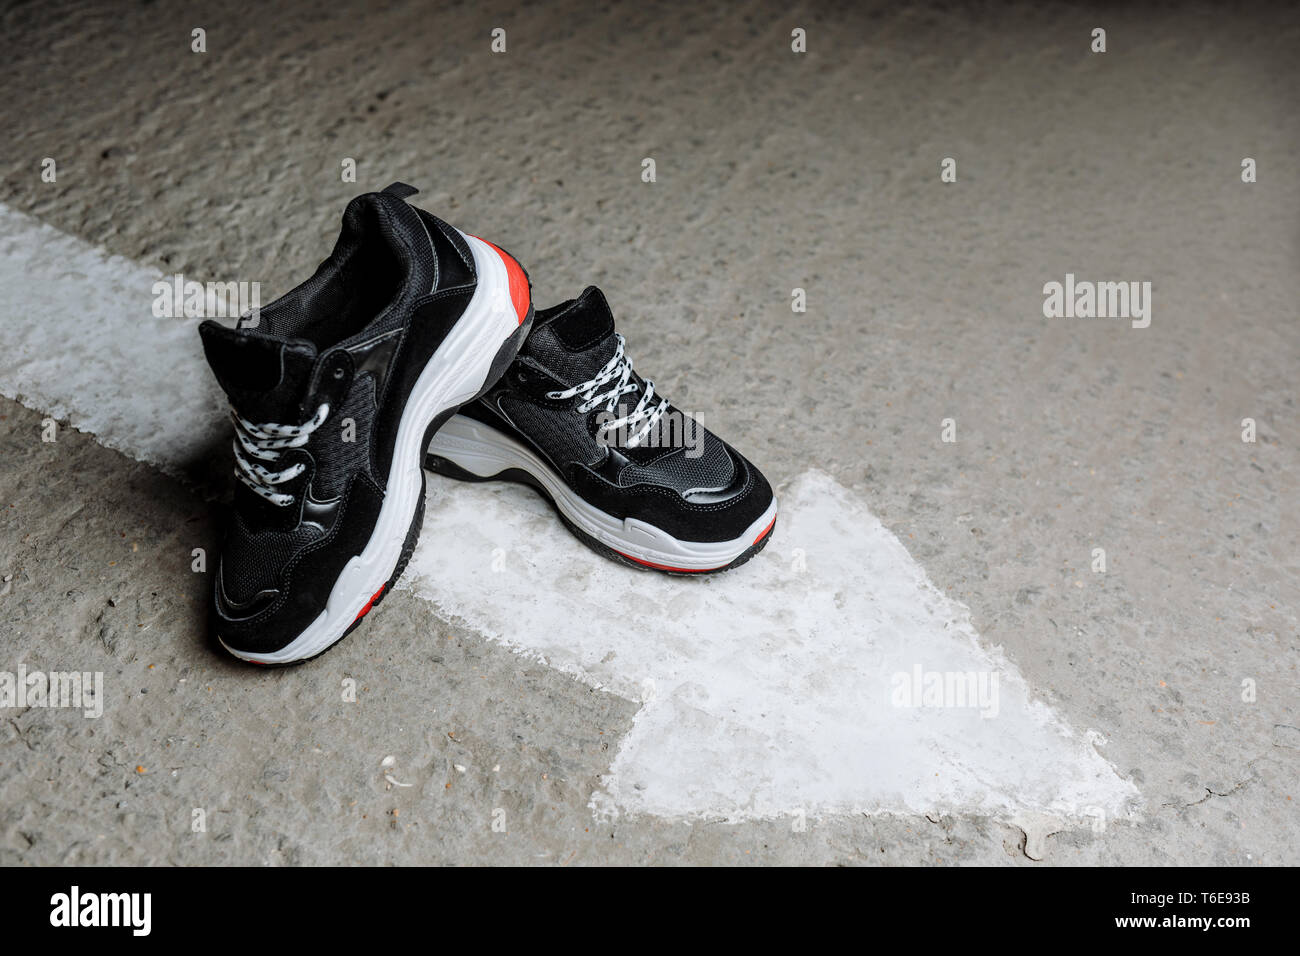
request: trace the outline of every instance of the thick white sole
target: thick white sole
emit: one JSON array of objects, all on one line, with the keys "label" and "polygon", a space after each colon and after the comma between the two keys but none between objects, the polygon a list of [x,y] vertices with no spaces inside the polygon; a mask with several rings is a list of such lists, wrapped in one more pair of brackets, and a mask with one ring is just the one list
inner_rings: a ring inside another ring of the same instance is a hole
[{"label": "thick white sole", "polygon": [[224,646],[232,655],[253,663],[284,664],[315,657],[337,642],[375,601],[394,574],[423,490],[423,441],[427,428],[438,416],[475,398],[492,383],[486,381],[499,350],[521,324],[511,297],[507,267],[496,249],[476,237],[464,236],[474,256],[478,277],[475,293],[465,311],[425,367],[412,390],[399,425],[386,489],[377,523],[365,549],[346,564],[331,591],[325,610],[293,641],[275,652],[255,653]]},{"label": "thick white sole", "polygon": [[775,498],[765,513],[736,539],[722,542],[697,542],[681,540],[646,522],[633,518],[616,518],[588,504],[532,450],[496,429],[462,415],[455,415],[435,434],[428,448],[429,454],[443,458],[472,475],[485,479],[494,477],[509,469],[520,469],[537,481],[568,521],[585,534],[627,559],[664,571],[701,572],[724,569],[760,541],[772,527],[779,506]]}]

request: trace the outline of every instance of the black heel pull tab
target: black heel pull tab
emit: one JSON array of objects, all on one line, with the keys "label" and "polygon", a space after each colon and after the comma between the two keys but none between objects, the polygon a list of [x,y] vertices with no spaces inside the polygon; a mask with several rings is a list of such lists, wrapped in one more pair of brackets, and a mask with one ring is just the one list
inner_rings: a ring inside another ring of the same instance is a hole
[{"label": "black heel pull tab", "polygon": [[405,199],[418,193],[418,189],[408,184],[399,181],[391,184],[383,189],[382,192],[393,195],[401,199]]}]

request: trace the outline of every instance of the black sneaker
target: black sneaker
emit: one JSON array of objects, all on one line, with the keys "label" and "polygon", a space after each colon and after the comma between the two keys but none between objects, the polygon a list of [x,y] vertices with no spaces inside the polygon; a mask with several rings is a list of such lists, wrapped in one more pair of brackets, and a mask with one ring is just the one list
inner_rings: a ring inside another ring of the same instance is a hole
[{"label": "black sneaker", "polygon": [[495,382],[521,346],[532,318],[528,278],[516,261],[491,244],[464,234],[404,200],[417,190],[399,183],[349,202],[335,249],[306,282],[232,329],[209,320],[199,327],[207,359],[233,407],[236,484],[233,511],[215,578],[213,615],[216,637],[234,655],[254,663],[283,664],[313,658],[346,635],[397,580],[413,549],[421,526],[424,498],[423,451],[436,427]]},{"label": "black sneaker", "polygon": [[768,543],[778,506],[768,481],[749,461],[659,396],[651,383],[634,374],[604,295],[589,286],[579,298],[537,313],[535,325],[513,364],[481,400],[464,407],[431,440],[426,466],[438,473],[466,480],[508,479],[528,483],[549,498],[571,530],[594,550],[629,564],[677,573],[724,571],[745,562]]}]

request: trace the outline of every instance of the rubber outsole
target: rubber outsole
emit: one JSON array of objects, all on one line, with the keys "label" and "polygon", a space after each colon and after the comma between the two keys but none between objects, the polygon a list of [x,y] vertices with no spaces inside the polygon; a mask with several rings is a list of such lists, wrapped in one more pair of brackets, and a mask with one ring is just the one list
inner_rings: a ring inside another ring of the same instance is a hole
[{"label": "rubber outsole", "polygon": [[647,564],[628,557],[591,536],[569,519],[540,481],[529,472],[521,468],[509,468],[490,476],[477,476],[441,455],[426,454],[425,468],[446,477],[476,483],[499,481],[509,481],[525,485],[533,489],[547,501],[569,531],[596,553],[634,569],[682,577],[697,577],[729,571],[748,562],[767,545],[775,528],[776,518],[753,544],[730,562],[715,568],[693,570],[677,569]]}]

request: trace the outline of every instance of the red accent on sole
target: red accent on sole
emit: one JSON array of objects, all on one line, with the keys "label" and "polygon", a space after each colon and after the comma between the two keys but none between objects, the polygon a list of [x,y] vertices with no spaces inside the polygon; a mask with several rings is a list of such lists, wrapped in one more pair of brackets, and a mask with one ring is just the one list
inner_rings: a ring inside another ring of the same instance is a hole
[{"label": "red accent on sole", "polygon": [[754,540],[753,544],[756,544],[771,532],[777,517],[774,515],[772,520],[766,527]]},{"label": "red accent on sole", "polygon": [[359,620],[370,611],[376,601],[384,591],[386,584],[383,584],[375,593],[354,619],[354,621]]},{"label": "red accent on sole", "polygon": [[643,560],[616,550],[612,548],[621,556],[627,559],[644,566],[660,570],[682,573],[705,573],[716,570],[725,566],[720,566],[716,568],[692,569],[681,568],[659,564]]},{"label": "red accent on sole", "polygon": [[518,323],[522,324],[526,317],[530,304],[529,282],[520,265],[509,255],[494,244],[475,236],[484,242],[497,252],[506,267],[508,276],[509,290],[513,306],[516,312]]}]

